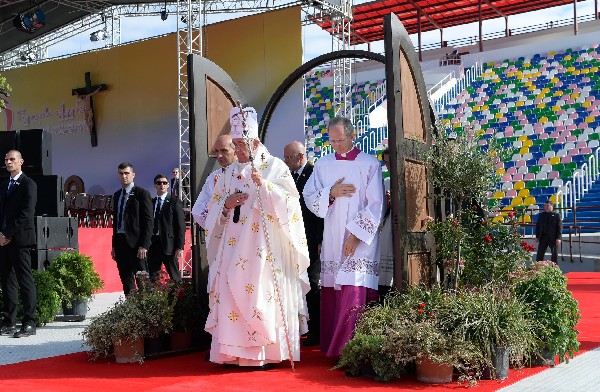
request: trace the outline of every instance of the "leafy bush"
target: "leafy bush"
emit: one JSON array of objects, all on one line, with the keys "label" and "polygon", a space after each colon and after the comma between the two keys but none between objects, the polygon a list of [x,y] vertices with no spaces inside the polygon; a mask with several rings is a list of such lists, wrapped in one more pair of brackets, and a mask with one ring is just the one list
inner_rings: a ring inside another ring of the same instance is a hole
[{"label": "leafy bush", "polygon": [[575,327],[580,318],[580,314],[577,302],[567,288],[567,279],[555,263],[548,261],[542,261],[531,264],[523,273],[519,274],[515,290],[517,295],[530,306],[535,318],[539,322],[536,331],[536,336],[541,343],[539,350],[546,349],[559,356],[560,360],[568,361],[579,348],[578,333]]},{"label": "leafy bush", "polygon": [[47,270],[55,279],[58,292],[62,301],[69,303],[75,300],[85,301],[89,299],[93,293],[103,287],[103,282],[98,274],[90,257],[76,252],[64,252],[55,259],[47,269]]}]

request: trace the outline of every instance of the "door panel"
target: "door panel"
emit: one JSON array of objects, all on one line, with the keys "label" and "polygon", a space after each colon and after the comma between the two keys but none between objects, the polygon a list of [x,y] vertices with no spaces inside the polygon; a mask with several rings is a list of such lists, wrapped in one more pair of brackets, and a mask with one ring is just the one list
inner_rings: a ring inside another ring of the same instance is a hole
[{"label": "door panel", "polygon": [[430,128],[433,120],[431,108],[427,99],[425,85],[417,56],[408,34],[394,13],[384,17],[387,92],[388,104],[388,123],[390,154],[390,161],[397,163],[390,168],[391,184],[393,242],[394,258],[394,285],[398,288],[403,288],[408,284],[414,284],[424,282],[430,283],[435,273],[432,263],[435,259],[435,251],[433,237],[423,229],[427,216],[433,214],[432,200],[429,196],[432,190],[426,179],[427,173],[422,154],[431,146]]}]

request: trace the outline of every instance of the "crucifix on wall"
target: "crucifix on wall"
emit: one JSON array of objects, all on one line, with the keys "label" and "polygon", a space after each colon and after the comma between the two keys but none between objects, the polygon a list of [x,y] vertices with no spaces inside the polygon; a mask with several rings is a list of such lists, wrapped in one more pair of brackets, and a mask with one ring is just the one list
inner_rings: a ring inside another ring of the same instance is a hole
[{"label": "crucifix on wall", "polygon": [[92,85],[90,72],[85,72],[85,87],[72,89],[72,95],[77,95],[78,99],[83,100],[85,111],[85,119],[87,127],[90,133],[92,147],[96,147],[98,143],[97,140],[97,134],[94,113],[92,96],[98,92],[106,90],[107,86],[106,84]]}]

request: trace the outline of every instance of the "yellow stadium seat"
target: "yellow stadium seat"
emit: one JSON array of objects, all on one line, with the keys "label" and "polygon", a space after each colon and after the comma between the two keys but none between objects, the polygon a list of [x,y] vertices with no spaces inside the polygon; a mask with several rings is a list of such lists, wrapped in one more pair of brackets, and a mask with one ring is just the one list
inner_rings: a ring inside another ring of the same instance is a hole
[{"label": "yellow stadium seat", "polygon": [[525,182],[523,181],[518,181],[514,183],[513,189],[518,190],[524,189],[525,187]]},{"label": "yellow stadium seat", "polygon": [[443,124],[448,124],[450,123],[450,119],[446,118],[444,119],[443,120]]},{"label": "yellow stadium seat", "polygon": [[523,135],[519,136],[517,140],[522,142],[526,140],[527,140],[528,137],[526,135]]},{"label": "yellow stadium seat", "polygon": [[516,196],[518,197],[514,197],[511,201],[511,206],[520,206],[524,205],[523,202],[523,198]]},{"label": "yellow stadium seat", "polygon": [[516,107],[519,107],[524,105],[524,101],[517,101],[515,104]]},{"label": "yellow stadium seat", "polygon": [[491,198],[497,199],[501,199],[505,197],[505,192],[500,190],[496,191],[495,190],[493,197]]},{"label": "yellow stadium seat", "polygon": [[554,194],[550,196],[550,199],[551,201],[556,204],[560,203],[562,199],[562,195]]},{"label": "yellow stadium seat", "polygon": [[499,168],[496,170],[496,174],[500,176],[504,175],[506,172],[507,171],[503,168]]},{"label": "yellow stadium seat", "polygon": [[528,139],[523,141],[523,146],[525,147],[529,147],[533,146],[533,141]]},{"label": "yellow stadium seat", "polygon": [[552,109],[554,112],[558,112],[560,109],[561,111],[561,107],[557,105],[555,106],[553,106]]},{"label": "yellow stadium seat", "polygon": [[595,73],[597,73],[600,69],[599,67],[595,66],[591,68],[590,71],[590,72]]},{"label": "yellow stadium seat", "polygon": [[547,122],[548,122],[548,117],[544,116],[540,118],[539,121],[539,122],[543,124]]},{"label": "yellow stadium seat", "polygon": [[504,223],[504,221],[505,221],[503,216],[501,215],[497,215],[499,216],[494,217],[492,221],[493,221],[493,222]]},{"label": "yellow stadium seat", "polygon": [[582,106],[588,108],[586,107],[590,107],[592,103],[593,102],[587,101],[586,101],[582,103]]},{"label": "yellow stadium seat", "polygon": [[578,75],[582,72],[581,71],[576,69],[573,71],[573,75]]},{"label": "yellow stadium seat", "polygon": [[543,103],[539,103],[536,107],[539,109],[542,109],[546,107],[546,104],[542,102]]},{"label": "yellow stadium seat", "polygon": [[550,89],[546,87],[541,90],[542,94],[544,94],[544,95],[550,92]]},{"label": "yellow stadium seat", "polygon": [[585,122],[589,124],[590,123],[594,122],[596,118],[597,117],[591,116],[589,116],[585,118]]},{"label": "yellow stadium seat", "polygon": [[551,157],[549,161],[550,164],[553,165],[560,163],[561,158],[556,156],[555,157]]},{"label": "yellow stadium seat", "polygon": [[522,156],[528,153],[529,153],[529,148],[527,147],[521,147],[519,152],[521,155]]},{"label": "yellow stadium seat", "polygon": [[533,196],[529,196],[525,198],[523,202],[523,205],[528,206],[536,204],[536,198]]},{"label": "yellow stadium seat", "polygon": [[531,216],[527,214],[524,214],[519,217],[519,222],[522,223],[532,223]]},{"label": "yellow stadium seat", "polygon": [[530,194],[530,190],[526,188],[522,188],[524,189],[519,190],[518,195],[520,197],[525,198],[529,196]]},{"label": "yellow stadium seat", "polygon": [[580,94],[580,93],[575,92],[571,94],[571,98],[574,99],[575,99],[579,98]]},{"label": "yellow stadium seat", "polygon": [[550,83],[554,83],[553,84],[558,82],[560,80],[556,77],[552,78],[550,81]]},{"label": "yellow stadium seat", "polygon": [[505,114],[498,112],[500,113],[497,113],[495,114],[495,118],[498,119],[502,118],[504,115]]}]

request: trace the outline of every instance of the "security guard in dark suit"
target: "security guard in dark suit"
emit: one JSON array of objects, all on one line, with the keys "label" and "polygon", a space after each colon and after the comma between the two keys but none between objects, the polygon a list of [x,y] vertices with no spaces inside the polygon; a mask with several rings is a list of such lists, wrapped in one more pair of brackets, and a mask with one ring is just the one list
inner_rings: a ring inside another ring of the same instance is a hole
[{"label": "security guard in dark suit", "polygon": [[147,253],[150,246],[153,226],[151,197],[148,191],[134,184],[135,173],[131,164],[125,162],[118,165],[118,175],[122,188],[113,194],[114,205],[113,220],[112,257],[116,262],[120,277],[123,284],[124,293],[127,295],[136,290],[136,284],[141,290],[142,279],[138,276],[138,272],[148,272]]},{"label": "security guard in dark suit", "polygon": [[560,215],[553,211],[554,203],[549,199],[544,206],[544,212],[539,214],[536,226],[536,242],[538,242],[538,248],[536,258],[537,262],[543,260],[547,248],[550,247],[552,255],[551,260],[555,263],[557,263],[557,250],[558,246],[561,242],[562,230],[562,221]]},{"label": "security guard in dark suit", "polygon": [[178,261],[183,255],[186,228],[182,201],[178,198],[174,197],[168,192],[169,182],[166,176],[162,174],[157,174],[154,179],[154,186],[158,195],[153,200],[153,231],[152,240],[148,254],[148,262],[150,277],[155,280],[164,263],[167,272],[172,280],[181,281],[181,275],[178,266]]},{"label": "security guard in dark suit", "polygon": [[[25,337],[36,334],[35,310],[36,306],[36,291],[31,268],[30,247],[36,244],[36,239],[34,227],[34,213],[37,200],[37,187],[34,181],[26,176],[21,170],[24,161],[19,151],[11,150],[6,155],[4,161],[7,169],[10,174],[10,178],[0,182],[0,272],[2,283],[3,301],[2,312],[0,316],[0,334],[10,334],[14,333],[14,337]],[[20,331],[16,329],[16,322],[18,298],[18,288],[20,288],[24,314]]]}]

